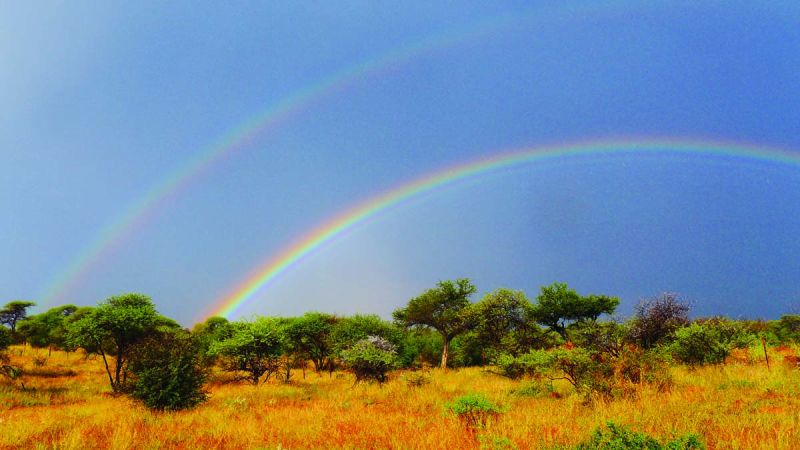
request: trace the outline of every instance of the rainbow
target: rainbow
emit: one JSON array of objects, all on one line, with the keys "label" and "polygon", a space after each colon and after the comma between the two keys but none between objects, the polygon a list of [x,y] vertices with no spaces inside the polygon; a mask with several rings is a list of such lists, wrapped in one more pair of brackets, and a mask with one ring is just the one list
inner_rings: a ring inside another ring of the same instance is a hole
[{"label": "rainbow", "polygon": [[393,49],[385,53],[350,66],[308,85],[262,110],[198,152],[195,157],[171,171],[155,185],[134,201],[112,222],[103,228],[90,243],[70,260],[62,271],[56,274],[37,297],[43,307],[64,299],[76,287],[106,258],[127,242],[181,192],[215,166],[250,144],[258,137],[281,126],[295,116],[332,95],[343,90],[365,78],[387,72],[417,58],[486,36],[515,24],[548,23],[625,9],[629,11],[635,9],[645,10],[652,7],[668,5],[670,1],[642,3],[637,1],[619,1],[605,3],[583,2],[560,2],[555,6],[533,8],[521,14],[503,14],[464,26],[452,28],[443,32]]},{"label": "rainbow", "polygon": [[232,318],[242,306],[251,301],[282,274],[327,244],[382,212],[396,207],[413,198],[468,178],[519,165],[566,158],[630,155],[685,155],[755,161],[800,166],[800,153],[777,148],[749,144],[707,140],[669,139],[656,139],[650,138],[585,141],[571,144],[539,147],[494,154],[465,163],[442,169],[402,184],[368,199],[323,222],[277,253],[266,259],[248,276],[214,304],[210,312],[202,317],[219,316]]},{"label": "rainbow", "polygon": [[277,128],[295,115],[364,78],[388,71],[421,56],[487,35],[521,19],[517,16],[501,15],[464,27],[457,28],[395,49],[373,58],[348,67],[313,83],[273,104],[229,132],[202,150],[191,160],[178,167],[126,208],[123,213],[103,229],[91,243],[77,254],[67,265],[65,269],[52,280],[38,297],[43,305],[50,305],[63,298],[74,288],[101,262],[129,239],[185,188],[213,167],[254,141],[256,137]]}]

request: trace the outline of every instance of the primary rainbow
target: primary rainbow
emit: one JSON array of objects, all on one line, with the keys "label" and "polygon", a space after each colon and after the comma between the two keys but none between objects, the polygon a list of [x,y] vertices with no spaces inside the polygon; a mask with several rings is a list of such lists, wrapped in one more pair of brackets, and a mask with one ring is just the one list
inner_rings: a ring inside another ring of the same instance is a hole
[{"label": "primary rainbow", "polygon": [[280,275],[327,243],[385,210],[399,205],[409,199],[473,176],[518,165],[562,158],[635,154],[686,155],[757,161],[800,166],[800,153],[777,148],[758,145],[709,140],[671,139],[649,139],[638,139],[598,140],[512,151],[489,155],[483,158],[442,169],[400,185],[368,199],[325,221],[276,254],[269,257],[249,276],[239,283],[217,302],[205,317],[214,316],[232,317],[240,307],[252,299]]}]

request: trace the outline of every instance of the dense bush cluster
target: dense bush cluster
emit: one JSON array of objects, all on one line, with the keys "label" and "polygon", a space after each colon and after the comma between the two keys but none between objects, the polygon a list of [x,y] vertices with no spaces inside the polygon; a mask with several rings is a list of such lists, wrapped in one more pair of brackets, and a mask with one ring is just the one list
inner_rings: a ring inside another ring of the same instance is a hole
[{"label": "dense bush cluster", "polygon": [[[35,315],[27,314],[33,302],[13,301],[0,310],[0,351],[11,343],[23,343],[36,347],[83,351],[101,357],[113,392],[129,394],[155,409],[182,409],[204,401],[203,383],[212,367],[232,373],[232,378],[258,385],[274,377],[290,383],[294,370],[351,371],[357,381],[385,382],[395,368],[487,366],[509,378],[529,378],[531,395],[552,391],[553,380],[565,380],[588,399],[625,397],[635,392],[634,386],[645,384],[667,390],[671,384],[669,365],[677,362],[692,366],[723,363],[735,350],[758,342],[765,346],[800,342],[800,316],[787,315],[776,321],[737,321],[721,318],[691,320],[689,302],[670,292],[638,303],[634,316],[625,322],[609,320],[620,300],[604,295],[581,295],[561,282],[543,287],[533,302],[521,291],[498,289],[477,302],[471,298],[477,290],[468,279],[441,282],[395,311],[392,323],[374,315],[340,316],[312,311],[299,317],[261,317],[248,321],[231,321],[215,316],[189,330],[157,312],[152,300],[142,294],[127,294],[109,298],[94,307],[60,306]],[[425,383],[426,376],[405,378],[409,387]],[[7,373],[20,374],[16,368],[7,367]]]},{"label": "dense bush cluster", "polygon": [[142,401],[149,408],[162,410],[176,410],[188,408],[198,405],[206,399],[206,394],[203,388],[207,375],[207,371],[201,360],[197,340],[187,332],[180,331],[171,333],[160,333],[147,337],[136,347],[131,356],[131,379],[130,389],[132,396]]}]

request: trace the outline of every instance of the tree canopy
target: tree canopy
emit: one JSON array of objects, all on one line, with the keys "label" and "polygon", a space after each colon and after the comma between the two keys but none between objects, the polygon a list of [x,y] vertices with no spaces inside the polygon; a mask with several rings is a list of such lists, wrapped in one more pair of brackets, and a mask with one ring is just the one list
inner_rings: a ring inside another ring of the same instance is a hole
[{"label": "tree canopy", "polygon": [[225,366],[227,370],[238,374],[245,373],[240,378],[248,380],[254,385],[258,385],[262,377],[267,373],[267,378],[279,368],[279,361],[284,349],[284,337],[283,329],[284,325],[280,319],[261,317],[252,322],[235,322],[231,324],[231,333],[229,337],[212,344],[210,350],[211,354],[223,356],[225,360]]},{"label": "tree canopy", "polygon": [[619,298],[597,295],[580,296],[575,290],[568,287],[566,283],[555,282],[551,285],[542,287],[533,310],[533,316],[537,322],[557,333],[564,339],[568,341],[567,328],[571,323],[585,321],[593,321],[603,314],[613,314],[619,303]]},{"label": "tree canopy", "polygon": [[28,301],[13,301],[6,304],[0,311],[0,323],[9,326],[13,336],[16,332],[16,324],[27,317],[27,309],[36,305],[36,303]]},{"label": "tree canopy", "polygon": [[543,332],[534,319],[533,315],[534,309],[524,292],[501,288],[485,295],[483,299],[473,305],[471,312],[475,329],[476,337],[484,348],[498,352],[507,352],[513,354],[524,352],[544,341]]},{"label": "tree canopy", "polygon": [[78,309],[75,305],[63,305],[51,309],[43,313],[27,317],[18,323],[18,333],[23,340],[34,347],[50,347],[65,348],[66,344],[66,321],[68,317],[75,313]]},{"label": "tree canopy", "polygon": [[439,282],[436,288],[429,289],[419,296],[411,299],[406,307],[394,311],[393,316],[396,321],[406,327],[429,327],[439,332],[444,340],[444,345],[442,354],[441,367],[446,369],[450,343],[454,337],[468,330],[472,324],[472,317],[469,313],[470,297],[477,289],[468,279],[463,278],[455,281],[448,280]]},{"label": "tree canopy", "polygon": [[287,339],[295,351],[302,354],[313,363],[316,371],[321,371],[325,365],[330,363],[330,359],[332,349],[331,334],[338,320],[334,315],[315,312],[307,312],[302,316],[295,318],[287,325],[285,330]]},{"label": "tree canopy", "polygon": [[[67,342],[76,347],[81,347],[91,352],[97,352],[102,356],[112,389],[117,392],[122,389],[127,377],[128,356],[133,347],[139,340],[156,331],[159,327],[174,328],[175,322],[158,314],[150,298],[142,294],[131,293],[112,297],[100,303],[97,307],[77,310],[67,325]],[[107,355],[114,357],[114,371],[110,369]]]}]

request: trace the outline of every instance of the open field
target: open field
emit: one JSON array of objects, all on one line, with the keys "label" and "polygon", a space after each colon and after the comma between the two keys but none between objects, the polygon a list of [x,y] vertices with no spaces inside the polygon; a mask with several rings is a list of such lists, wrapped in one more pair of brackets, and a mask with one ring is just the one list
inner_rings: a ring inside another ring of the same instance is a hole
[{"label": "open field", "polygon": [[[556,384],[556,395],[529,397],[513,392],[525,386],[526,381],[513,381],[478,368],[430,372],[430,382],[420,387],[409,387],[402,372],[395,372],[383,387],[373,384],[354,385],[351,374],[316,375],[312,370],[294,372],[292,384],[273,382],[258,387],[227,382],[219,375],[209,387],[210,400],[193,410],[174,413],[153,413],[125,396],[112,396],[100,358],[86,359],[82,354],[56,351],[42,363],[48,351],[16,346],[9,350],[13,363],[25,368],[27,375],[13,383],[5,380],[0,388],[0,447],[88,449],[92,448],[137,449],[214,447],[219,448],[510,448],[555,448],[583,442],[595,428],[610,420],[661,438],[690,433],[699,434],[708,448],[791,449],[800,441],[800,372],[781,363],[781,356],[775,352],[771,372],[762,364],[739,361],[693,370],[673,367],[675,386],[664,394],[647,387],[638,388],[636,398],[588,404],[567,385]],[[457,418],[447,414],[443,406],[457,396],[478,391],[508,410],[476,433],[470,433]]]}]

